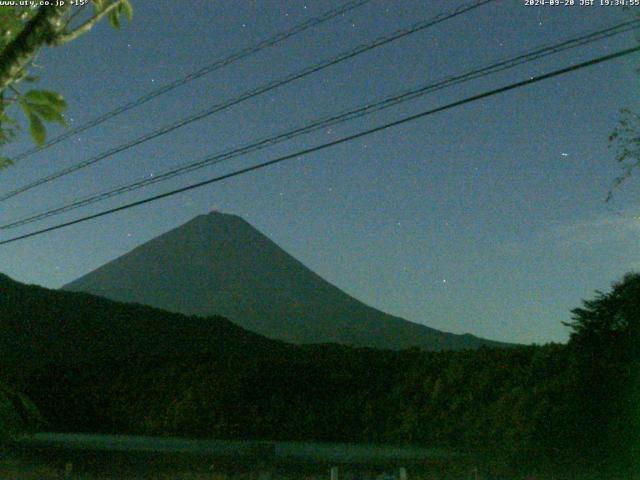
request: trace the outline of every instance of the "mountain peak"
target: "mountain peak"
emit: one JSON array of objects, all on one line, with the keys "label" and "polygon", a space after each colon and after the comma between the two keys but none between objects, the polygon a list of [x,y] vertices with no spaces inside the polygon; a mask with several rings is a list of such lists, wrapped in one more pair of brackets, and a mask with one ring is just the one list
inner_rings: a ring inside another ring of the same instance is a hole
[{"label": "mountain peak", "polygon": [[190,221],[146,243],[64,287],[69,290],[89,292],[115,300],[145,304],[175,312],[197,316],[221,315],[247,329],[272,338],[297,343],[337,343],[359,346],[399,349],[415,346],[433,350],[468,348],[497,344],[474,337],[446,333],[381,312],[348,295],[310,270],[239,216],[214,210]]},{"label": "mountain peak", "polygon": [[183,225],[187,225],[192,223],[201,224],[223,225],[226,224],[244,224],[252,228],[243,218],[235,214],[223,212],[219,210],[213,209],[209,213],[198,215]]},{"label": "mountain peak", "polygon": [[206,218],[213,219],[229,219],[238,218],[236,219],[242,218],[237,215],[230,213],[226,213],[222,211],[216,209],[212,209],[208,214],[205,214],[201,216]]}]

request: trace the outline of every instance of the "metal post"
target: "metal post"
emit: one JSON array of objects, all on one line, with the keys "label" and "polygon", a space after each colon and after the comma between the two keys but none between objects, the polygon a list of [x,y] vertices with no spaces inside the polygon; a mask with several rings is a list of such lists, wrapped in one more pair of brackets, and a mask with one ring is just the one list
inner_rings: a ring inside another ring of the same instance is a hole
[{"label": "metal post", "polygon": [[68,462],[65,464],[65,468],[64,479],[67,480],[71,480],[72,478],[73,466],[72,462]]},{"label": "metal post", "polygon": [[330,468],[330,480],[339,480],[339,474],[338,467],[336,466]]}]

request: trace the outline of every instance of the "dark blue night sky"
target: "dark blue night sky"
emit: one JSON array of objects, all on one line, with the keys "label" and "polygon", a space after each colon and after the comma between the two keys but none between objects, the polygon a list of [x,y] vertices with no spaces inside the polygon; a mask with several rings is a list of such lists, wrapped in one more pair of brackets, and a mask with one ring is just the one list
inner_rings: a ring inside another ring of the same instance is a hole
[{"label": "dark blue night sky", "polygon": [[[1,271],[21,281],[59,287],[159,234],[213,209],[242,216],[309,267],[355,297],[382,310],[443,330],[517,342],[565,341],[570,310],[632,269],[640,269],[638,203],[639,181],[631,179],[607,205],[605,196],[618,172],[608,140],[623,108],[638,109],[638,55],[633,55],[434,115],[366,138],[155,203],[0,248]],[[528,7],[520,0],[498,1],[254,99],[7,201],[0,208],[0,221],[5,222],[284,130],[397,92],[625,20],[629,15],[615,7]],[[134,21],[116,32],[105,23],[69,46],[41,51],[35,70],[43,87],[62,92],[69,102],[68,122],[76,126],[200,67],[341,4],[333,0],[137,1]],[[456,1],[376,1],[256,55],[183,86],[139,108],[33,156],[1,174],[0,192],[5,192],[230,97],[464,3]],[[635,37],[629,33],[462,85],[279,146],[3,234],[6,238],[302,149],[505,84],[634,45]],[[13,156],[31,145],[26,135],[5,152]]]}]

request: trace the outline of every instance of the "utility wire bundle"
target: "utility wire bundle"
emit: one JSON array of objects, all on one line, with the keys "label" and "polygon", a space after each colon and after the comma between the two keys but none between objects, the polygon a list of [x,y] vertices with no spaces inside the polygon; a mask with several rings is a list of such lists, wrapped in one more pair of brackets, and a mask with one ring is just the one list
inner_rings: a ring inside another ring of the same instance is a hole
[{"label": "utility wire bundle", "polygon": [[165,135],[171,132],[275,89],[303,78],[382,46],[433,26],[479,7],[495,0],[481,0],[457,8],[449,12],[417,23],[411,27],[399,30],[390,35],[379,38],[370,43],[356,47],[324,61],[279,79],[243,93],[220,104],[215,104],[202,111],[157,129],[122,145],[110,149],[103,153],[37,180],[17,189],[0,196],[0,201],[6,200],[41,185],[97,163],[116,154],[151,140]]},{"label": "utility wire bundle", "polygon": [[[45,211],[33,214],[0,226],[0,230],[14,228],[57,215],[212,165],[245,155],[289,140],[293,138],[359,118],[423,96],[450,86],[491,75],[557,53],[582,46],[636,29],[640,26],[640,20],[630,20],[616,25],[545,46],[481,67],[425,84],[337,114],[321,118],[291,130],[166,170],[155,175],[86,196]],[[166,134],[176,129],[251,98],[396,40],[473,10],[495,0],[480,0],[459,7],[345,52],[288,76],[244,93],[223,103],[214,105],[199,113],[153,131],[135,140],[113,148],[91,158],[0,196],[0,202],[83,168],[144,142]],[[329,142],[299,151],[150,197],[2,241],[0,245],[9,243],[152,202],[227,179],[348,142],[446,110],[534,83],[637,52],[640,46],[617,52],[501,87],[369,129]],[[193,79],[217,69],[215,63],[137,99],[154,98]],[[322,16],[311,20],[271,38],[288,38],[309,27],[301,28],[319,19],[335,18],[328,12]],[[131,102],[74,130],[73,134],[91,128],[93,122],[109,115],[118,115]],[[351,10],[368,2],[360,1],[346,4],[331,12]],[[61,135],[42,147],[38,151],[65,139]],[[255,46],[242,51],[249,55],[257,50]],[[37,150],[31,150],[22,154],[26,157]],[[272,46],[265,41],[256,45]]]}]

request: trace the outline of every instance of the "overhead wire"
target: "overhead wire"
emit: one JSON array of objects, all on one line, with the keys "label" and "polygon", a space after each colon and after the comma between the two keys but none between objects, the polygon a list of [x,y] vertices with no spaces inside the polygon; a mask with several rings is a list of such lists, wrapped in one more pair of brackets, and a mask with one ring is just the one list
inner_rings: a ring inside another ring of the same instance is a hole
[{"label": "overhead wire", "polygon": [[246,154],[255,152],[291,139],[371,114],[451,86],[490,75],[561,52],[582,46],[636,29],[640,26],[640,20],[636,19],[568,39],[554,44],[538,47],[530,51],[507,58],[484,67],[478,68],[421,86],[406,90],[399,94],[388,96],[381,100],[374,102],[330,116],[321,118],[303,126],[204,158],[194,162],[188,162],[141,179],[67,202],[62,205],[1,225],[0,230],[4,230],[19,227],[101,201],[206,167],[218,164]]},{"label": "overhead wire", "polygon": [[133,140],[110,149],[95,156],[62,169],[10,191],[0,195],[0,201],[5,201],[30,190],[95,164],[118,153],[125,151],[146,142],[157,138],[231,107],[280,87],[377,48],[473,10],[483,5],[496,1],[497,0],[476,0],[449,11],[414,24],[410,27],[398,30],[389,35],[380,37],[369,43],[358,46],[329,59],[284,77],[243,93],[222,103],[213,105],[204,110],[159,128]]},{"label": "overhead wire", "polygon": [[352,0],[317,17],[311,18],[285,31],[280,32],[257,43],[233,53],[223,58],[216,60],[208,65],[161,86],[139,97],[74,128],[69,129],[40,145],[27,150],[13,157],[12,161],[16,162],[42,151],[71,137],[103,123],[123,113],[138,107],[181,86],[252,55],[330,20],[336,17],[370,3],[373,0]]},{"label": "overhead wire", "polygon": [[552,78],[635,53],[640,51],[639,45],[556,70],[478,94],[434,108],[401,118],[397,120],[325,143],[244,168],[143,199],[72,220],[0,241],[0,245],[5,245],[91,220],[153,202],[228,179],[265,168],[289,160],[298,158],[364,137],[426,117],[450,109],[504,93]]}]

